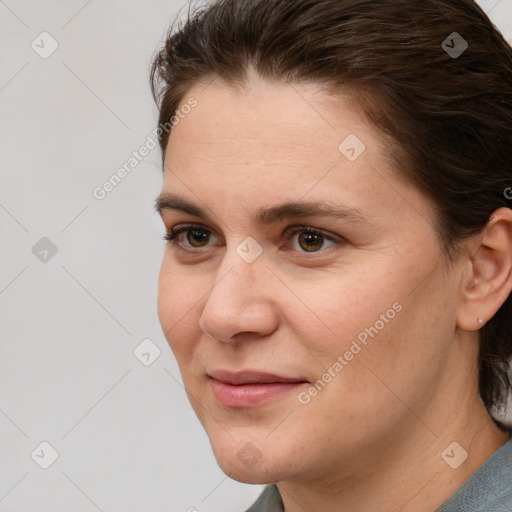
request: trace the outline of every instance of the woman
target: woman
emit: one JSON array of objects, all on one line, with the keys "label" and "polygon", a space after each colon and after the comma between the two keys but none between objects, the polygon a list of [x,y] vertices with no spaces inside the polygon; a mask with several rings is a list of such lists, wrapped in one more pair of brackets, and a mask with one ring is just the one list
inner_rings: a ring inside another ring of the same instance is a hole
[{"label": "woman", "polygon": [[164,160],[164,184],[156,206],[164,221],[168,243],[162,263],[159,290],[159,314],[163,330],[177,359],[188,396],[209,437],[217,461],[225,474],[244,483],[269,484],[250,511],[508,511],[512,510],[511,432],[493,414],[504,406],[510,386],[508,366],[512,353],[512,209],[508,191],[512,183],[512,50],[479,7],[472,0],[392,0],[220,0],[193,12],[183,26],[173,27],[153,63],[151,84],[159,108],[160,142]]}]

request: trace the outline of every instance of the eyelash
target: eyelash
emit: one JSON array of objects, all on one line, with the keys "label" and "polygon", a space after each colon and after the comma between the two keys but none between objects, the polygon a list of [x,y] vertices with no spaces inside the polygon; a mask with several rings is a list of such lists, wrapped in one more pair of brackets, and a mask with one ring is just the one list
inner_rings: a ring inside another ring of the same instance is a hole
[{"label": "eyelash", "polygon": [[[209,246],[195,248],[180,243],[177,239],[178,235],[194,230],[203,231],[210,234],[212,233],[209,229],[197,224],[185,224],[180,227],[172,229],[164,235],[164,239],[168,244],[172,245],[177,249],[184,252],[197,254],[198,252],[207,248]],[[318,229],[309,226],[305,226],[290,226],[285,232],[284,238],[287,240],[291,240],[296,234],[303,233],[318,235],[322,236],[324,240],[331,242],[338,245],[343,245],[348,242],[341,238],[335,238]],[[302,255],[308,256],[324,252],[328,249],[320,249],[317,251],[313,251],[309,252],[305,251],[297,251]]]}]

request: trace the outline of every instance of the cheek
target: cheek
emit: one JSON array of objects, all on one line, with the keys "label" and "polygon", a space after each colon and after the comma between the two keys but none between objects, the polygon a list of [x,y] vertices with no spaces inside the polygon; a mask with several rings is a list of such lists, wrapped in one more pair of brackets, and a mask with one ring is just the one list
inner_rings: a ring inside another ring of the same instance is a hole
[{"label": "cheek", "polygon": [[396,260],[386,260],[381,258],[378,265],[368,265],[359,269],[355,265],[331,276],[308,283],[295,283],[294,291],[301,300],[286,313],[287,321],[306,348],[312,359],[322,364],[315,365],[314,373],[317,378],[335,364],[340,355],[343,359],[343,371],[338,364],[333,371],[337,376],[343,373],[345,377],[336,379],[339,385],[360,387],[360,394],[367,394],[367,386],[374,382],[379,385],[378,380],[364,369],[369,367],[391,383],[397,377],[396,370],[414,366],[412,359],[418,362],[435,356],[436,347],[429,343],[425,328],[425,313],[429,308],[433,292],[426,282],[411,293],[426,274],[421,268],[412,269],[407,262]]},{"label": "cheek", "polygon": [[[359,269],[355,266],[338,270],[333,274],[309,282],[295,283],[294,291],[298,299],[292,312],[293,316],[288,316],[288,321],[305,335],[309,334],[312,346],[323,347],[318,342],[319,338],[332,340],[333,348],[337,352],[364,330],[378,322],[377,326],[381,331],[396,315],[397,306],[393,310],[393,304],[400,301],[403,295],[401,291],[402,285],[390,268],[381,264]],[[380,324],[387,320],[385,326]],[[384,314],[384,320],[380,319]]]},{"label": "cheek", "polygon": [[[305,318],[300,327],[308,344],[308,348],[324,365],[315,376],[323,381],[318,386],[323,389],[323,382],[327,382],[325,391],[319,392],[318,406],[330,406],[335,403],[344,411],[358,417],[366,414],[366,408],[380,414],[402,413],[403,405],[398,396],[406,403],[423,402],[439,380],[439,373],[445,362],[448,345],[445,340],[453,328],[454,305],[449,293],[449,283],[441,274],[434,273],[425,279],[427,271],[409,269],[405,266],[397,266],[394,272],[389,271],[342,279],[324,288],[325,294],[315,293],[310,295],[309,306],[316,311],[330,332],[329,337],[312,336]],[[335,363],[340,355],[342,359],[340,364]],[[325,373],[329,368],[334,376]],[[440,319],[433,323],[432,317]]]},{"label": "cheek", "polygon": [[198,324],[200,300],[204,293],[194,285],[192,280],[180,269],[173,265],[168,257],[164,256],[160,271],[158,289],[158,314],[163,332],[171,348],[179,361],[180,357],[187,349],[191,335],[199,329]]}]

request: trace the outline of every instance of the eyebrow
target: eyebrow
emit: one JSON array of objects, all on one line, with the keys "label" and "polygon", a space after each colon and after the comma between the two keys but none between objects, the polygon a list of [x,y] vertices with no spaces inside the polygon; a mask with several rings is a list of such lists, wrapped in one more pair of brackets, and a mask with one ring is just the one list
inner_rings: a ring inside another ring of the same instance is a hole
[{"label": "eyebrow", "polygon": [[[270,225],[286,219],[309,217],[329,217],[343,219],[360,223],[369,222],[367,215],[361,209],[350,207],[341,207],[325,202],[314,202],[292,201],[271,207],[260,209],[255,216],[255,220],[264,225]],[[165,210],[175,210],[204,219],[208,219],[211,217],[205,209],[180,196],[170,193],[161,193],[157,198],[155,202],[155,209],[161,216]]]}]

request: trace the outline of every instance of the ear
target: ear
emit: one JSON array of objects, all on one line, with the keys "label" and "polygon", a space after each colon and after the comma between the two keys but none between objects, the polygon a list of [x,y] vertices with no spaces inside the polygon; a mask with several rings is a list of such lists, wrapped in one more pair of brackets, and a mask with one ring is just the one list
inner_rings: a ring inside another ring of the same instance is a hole
[{"label": "ear", "polygon": [[504,207],[494,212],[483,231],[471,239],[468,246],[469,250],[469,257],[461,284],[459,305],[457,313],[457,325],[462,329],[469,331],[476,331],[492,318],[506,300],[511,292],[512,288],[512,210]]}]

